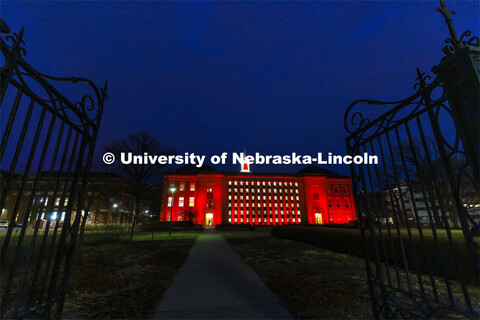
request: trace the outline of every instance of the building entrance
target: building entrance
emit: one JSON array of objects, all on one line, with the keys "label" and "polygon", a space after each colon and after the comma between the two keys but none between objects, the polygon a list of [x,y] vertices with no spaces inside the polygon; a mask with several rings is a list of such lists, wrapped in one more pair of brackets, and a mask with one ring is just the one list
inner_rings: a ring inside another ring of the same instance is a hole
[{"label": "building entrance", "polygon": [[206,213],[205,221],[205,225],[208,226],[214,225],[213,224],[213,213]]},{"label": "building entrance", "polygon": [[323,224],[322,214],[320,213],[315,213],[315,223],[318,224]]}]

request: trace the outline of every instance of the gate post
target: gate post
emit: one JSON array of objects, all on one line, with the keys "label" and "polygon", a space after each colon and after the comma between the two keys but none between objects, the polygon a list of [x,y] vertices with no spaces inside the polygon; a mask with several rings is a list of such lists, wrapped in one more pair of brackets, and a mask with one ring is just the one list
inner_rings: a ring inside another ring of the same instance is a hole
[{"label": "gate post", "polygon": [[433,67],[432,70],[443,84],[447,94],[458,136],[462,142],[468,164],[472,167],[475,185],[478,193],[478,187],[480,183],[480,125],[479,121],[480,111],[480,58],[479,37],[473,37],[467,40],[463,38],[471,35],[471,31],[466,31],[458,38],[452,24],[451,13],[456,14],[445,6],[445,1],[440,1],[441,8],[436,8],[444,17],[449,30],[450,37],[444,41],[449,44],[443,49],[447,56],[443,59],[439,65]]}]

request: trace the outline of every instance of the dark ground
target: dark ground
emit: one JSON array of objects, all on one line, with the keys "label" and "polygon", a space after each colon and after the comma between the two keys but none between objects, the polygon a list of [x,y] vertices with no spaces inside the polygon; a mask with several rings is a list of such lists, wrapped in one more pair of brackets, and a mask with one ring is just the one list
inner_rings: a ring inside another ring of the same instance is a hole
[{"label": "dark ground", "polygon": [[102,319],[134,318],[143,319],[152,317],[156,307],[194,242],[196,237],[191,235],[186,239],[182,239],[154,241],[141,241],[129,243],[124,242],[88,247],[84,248],[81,264],[74,267],[70,281],[69,288],[62,318],[71,319],[77,318]]},{"label": "dark ground", "polygon": [[240,255],[262,279],[273,292],[277,294],[291,312],[299,319],[345,319],[372,318],[370,298],[366,281],[365,263],[363,259],[343,254],[336,253],[310,245],[298,242],[270,237],[270,231],[224,231],[220,232]]}]

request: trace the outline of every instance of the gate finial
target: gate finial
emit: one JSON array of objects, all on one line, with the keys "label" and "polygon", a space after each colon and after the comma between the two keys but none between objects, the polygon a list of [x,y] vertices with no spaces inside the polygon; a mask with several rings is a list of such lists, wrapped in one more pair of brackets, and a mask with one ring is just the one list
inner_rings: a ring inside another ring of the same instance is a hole
[{"label": "gate finial", "polygon": [[436,7],[436,11],[440,12],[444,17],[445,19],[445,23],[447,24],[452,42],[455,46],[460,45],[461,45],[460,41],[459,41],[455,30],[453,26],[452,21],[451,15],[456,13],[452,10],[448,9],[444,0],[440,0],[440,8]]}]

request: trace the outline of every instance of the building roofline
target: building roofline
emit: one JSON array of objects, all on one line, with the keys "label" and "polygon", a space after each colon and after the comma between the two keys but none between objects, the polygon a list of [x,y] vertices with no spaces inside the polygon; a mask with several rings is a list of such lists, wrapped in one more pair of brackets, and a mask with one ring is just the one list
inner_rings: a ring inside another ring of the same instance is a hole
[{"label": "building roofline", "polygon": [[192,176],[215,176],[213,175],[222,176],[243,177],[245,178],[263,176],[272,176],[288,178],[313,177],[324,177],[332,179],[350,179],[350,176],[341,175],[335,172],[315,166],[311,165],[295,173],[254,172],[248,173],[244,172],[226,171],[221,171],[208,166],[205,166],[208,168],[199,168],[189,165],[180,168],[174,171],[168,171],[162,174],[165,176],[183,176],[187,177]]}]

